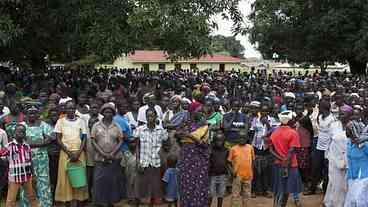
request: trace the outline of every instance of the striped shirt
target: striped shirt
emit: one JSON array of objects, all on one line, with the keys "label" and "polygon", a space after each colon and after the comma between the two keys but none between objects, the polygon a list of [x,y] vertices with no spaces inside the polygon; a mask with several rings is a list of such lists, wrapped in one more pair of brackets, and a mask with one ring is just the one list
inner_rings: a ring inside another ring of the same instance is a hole
[{"label": "striped shirt", "polygon": [[26,143],[18,144],[16,140],[11,141],[13,142],[9,142],[5,148],[0,149],[0,156],[7,156],[9,161],[9,166],[8,179],[10,182],[19,183],[23,183],[29,181],[32,177],[32,164],[31,159],[32,161],[31,152],[31,147]]}]

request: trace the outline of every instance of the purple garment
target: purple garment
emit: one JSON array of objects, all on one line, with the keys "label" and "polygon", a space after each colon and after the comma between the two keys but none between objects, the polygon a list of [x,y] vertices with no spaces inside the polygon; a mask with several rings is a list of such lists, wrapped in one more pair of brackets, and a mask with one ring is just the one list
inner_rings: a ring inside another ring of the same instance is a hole
[{"label": "purple garment", "polygon": [[209,149],[207,145],[191,144],[184,144],[181,151],[181,158],[178,163],[179,175],[179,182],[181,206],[184,207],[199,207],[208,205],[209,193],[209,177],[208,173],[209,169]]}]

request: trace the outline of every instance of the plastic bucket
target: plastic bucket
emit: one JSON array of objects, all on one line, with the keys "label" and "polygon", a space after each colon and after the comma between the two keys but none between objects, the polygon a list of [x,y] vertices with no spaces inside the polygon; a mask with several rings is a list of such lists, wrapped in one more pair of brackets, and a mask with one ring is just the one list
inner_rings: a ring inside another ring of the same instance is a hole
[{"label": "plastic bucket", "polygon": [[86,186],[87,185],[86,168],[85,163],[81,161],[75,162],[73,162],[67,161],[66,166],[66,170],[68,178],[70,183],[73,188],[81,188]]}]

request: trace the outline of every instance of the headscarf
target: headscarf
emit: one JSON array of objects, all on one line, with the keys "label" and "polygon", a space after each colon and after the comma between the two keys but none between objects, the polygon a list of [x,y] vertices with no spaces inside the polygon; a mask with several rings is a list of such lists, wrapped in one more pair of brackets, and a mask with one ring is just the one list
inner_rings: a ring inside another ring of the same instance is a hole
[{"label": "headscarf", "polygon": [[344,112],[347,112],[352,113],[353,112],[353,108],[351,106],[347,105],[342,105],[344,106],[340,107],[340,110]]},{"label": "headscarf", "polygon": [[292,120],[293,118],[293,112],[289,110],[285,111],[279,114],[278,116],[281,123],[285,125],[289,123],[288,122]]}]

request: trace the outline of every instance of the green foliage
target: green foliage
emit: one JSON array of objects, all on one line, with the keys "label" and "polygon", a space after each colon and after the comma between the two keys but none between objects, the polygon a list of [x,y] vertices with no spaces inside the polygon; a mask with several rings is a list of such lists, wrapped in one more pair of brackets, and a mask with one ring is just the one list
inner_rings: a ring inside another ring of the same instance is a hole
[{"label": "green foliage", "polygon": [[52,61],[72,62],[92,54],[100,57],[102,61],[110,61],[123,53],[127,53],[137,49],[150,48],[166,50],[172,58],[181,57],[197,57],[211,52],[211,31],[217,27],[216,23],[211,21],[213,16],[220,14],[235,21],[232,29],[234,34],[243,33],[245,30],[243,26],[242,16],[239,11],[238,6],[239,0],[110,0],[106,1],[96,0],[54,0],[50,1],[38,0],[9,1],[0,1],[0,60],[8,60],[18,63],[26,62],[35,67],[42,65],[43,59],[48,54]]},{"label": "green foliage", "polygon": [[353,72],[360,73],[364,72],[366,64],[368,61],[368,6],[365,1],[359,0],[336,0],[338,1],[327,0],[256,0],[253,6],[253,12],[249,17],[253,23],[253,27],[249,30],[250,34],[250,38],[253,43],[257,43],[259,49],[265,58],[271,58],[274,53],[293,62],[303,63],[304,62],[316,64],[324,67],[328,61],[348,62],[352,68]]},{"label": "green foliage", "polygon": [[243,58],[244,56],[243,52],[244,52],[245,49],[241,44],[239,40],[236,40],[234,36],[226,37],[221,35],[217,35],[212,38],[211,52],[212,51],[213,53],[220,54],[229,55],[235,57]]}]

